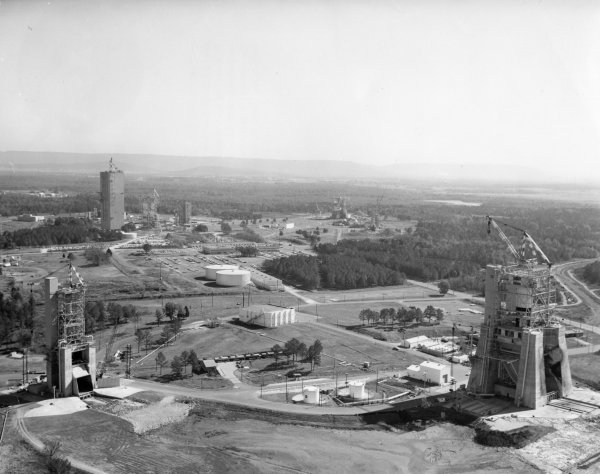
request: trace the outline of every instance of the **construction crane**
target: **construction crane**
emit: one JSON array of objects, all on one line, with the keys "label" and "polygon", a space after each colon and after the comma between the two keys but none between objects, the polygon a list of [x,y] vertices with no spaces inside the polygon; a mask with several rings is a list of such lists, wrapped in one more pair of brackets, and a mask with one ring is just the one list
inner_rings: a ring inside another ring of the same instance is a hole
[{"label": "construction crane", "polygon": [[[490,216],[486,216],[488,226],[487,231],[490,235],[492,226],[496,230],[500,237],[505,243],[518,264],[521,265],[530,265],[538,262],[538,257],[551,269],[552,263],[533,239],[526,231],[515,226],[498,221]],[[499,225],[499,224],[517,231],[522,234],[522,240],[520,249],[518,251],[515,247]],[[532,250],[536,254],[536,258],[528,258],[527,253]]]},{"label": "construction crane", "polygon": [[[71,288],[81,287],[84,288],[85,286],[83,279],[81,277],[74,266],[70,262],[69,264],[69,284]],[[73,276],[75,276],[78,281],[78,283],[74,283],[74,279]]]}]

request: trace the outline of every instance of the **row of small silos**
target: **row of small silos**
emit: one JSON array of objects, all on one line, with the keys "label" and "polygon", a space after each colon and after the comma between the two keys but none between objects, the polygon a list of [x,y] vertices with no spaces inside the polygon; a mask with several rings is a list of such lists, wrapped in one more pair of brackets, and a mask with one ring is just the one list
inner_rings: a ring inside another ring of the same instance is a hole
[{"label": "row of small silos", "polygon": [[248,270],[239,269],[239,266],[235,265],[219,264],[221,265],[209,265],[204,267],[205,273],[205,278],[209,280],[215,281],[217,285],[222,286],[234,287],[237,286],[244,286],[250,283],[251,279],[251,274]]}]

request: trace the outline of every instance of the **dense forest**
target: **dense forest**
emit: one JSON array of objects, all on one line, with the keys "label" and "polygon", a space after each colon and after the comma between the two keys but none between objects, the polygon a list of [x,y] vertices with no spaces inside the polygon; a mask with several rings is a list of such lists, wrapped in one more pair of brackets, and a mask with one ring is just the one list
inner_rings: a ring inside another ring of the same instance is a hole
[{"label": "dense forest", "polygon": [[368,255],[344,251],[343,245],[338,247],[336,252],[321,252],[318,245],[318,257],[302,255],[296,255],[265,261],[263,268],[267,273],[287,281],[292,282],[307,289],[323,288],[344,289],[364,288],[374,286],[385,286],[402,284],[405,279],[404,274],[389,267],[383,262],[369,262]]},{"label": "dense forest", "polygon": [[11,248],[27,246],[39,246],[62,245],[101,241],[110,241],[119,240],[123,237],[120,231],[110,231],[102,230],[94,226],[90,220],[77,218],[60,218],[41,226],[29,229],[22,229],[12,232],[4,232],[0,237],[0,248]]},{"label": "dense forest", "polygon": [[600,261],[596,261],[589,264],[584,267],[583,272],[583,276],[586,281],[590,283],[596,284],[600,284]]},{"label": "dense forest", "polygon": [[[440,212],[431,212],[418,223],[412,232],[385,239],[342,240],[336,244],[318,244],[314,247],[318,255],[310,265],[299,264],[297,257],[276,259],[265,264],[265,271],[281,278],[298,283],[307,288],[359,288],[380,285],[395,285],[407,278],[425,281],[447,279],[454,290],[481,290],[480,270],[488,263],[510,263],[510,254],[498,235],[488,235],[484,216],[458,215]],[[546,212],[542,209],[513,210],[516,215],[510,224],[526,228],[551,260],[557,262],[578,258],[592,258],[600,255],[600,226],[597,214],[584,218],[583,212],[561,208]],[[514,244],[518,246],[520,237],[517,231],[510,234]]]}]

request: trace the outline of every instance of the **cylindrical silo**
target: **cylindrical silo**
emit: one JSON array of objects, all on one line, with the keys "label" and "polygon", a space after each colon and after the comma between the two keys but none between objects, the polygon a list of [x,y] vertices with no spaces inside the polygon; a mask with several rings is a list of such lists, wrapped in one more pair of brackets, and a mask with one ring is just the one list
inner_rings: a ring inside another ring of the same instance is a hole
[{"label": "cylindrical silo", "polygon": [[216,272],[216,284],[220,286],[234,287],[235,286],[244,286],[250,283],[251,279],[251,275],[249,271],[246,270],[230,269],[228,270],[221,270]]},{"label": "cylindrical silo", "polygon": [[216,264],[218,265],[208,265],[204,267],[205,273],[205,278],[213,281],[217,279],[216,274],[218,271],[227,270],[237,270],[239,267],[236,265]]},{"label": "cylindrical silo", "polygon": [[364,382],[358,381],[350,381],[348,384],[350,396],[355,399],[362,399],[366,398],[365,387],[365,386]]},{"label": "cylindrical silo", "polygon": [[319,404],[320,396],[320,392],[318,388],[319,387],[311,386],[305,386],[303,390],[304,399],[304,403],[315,404]]}]

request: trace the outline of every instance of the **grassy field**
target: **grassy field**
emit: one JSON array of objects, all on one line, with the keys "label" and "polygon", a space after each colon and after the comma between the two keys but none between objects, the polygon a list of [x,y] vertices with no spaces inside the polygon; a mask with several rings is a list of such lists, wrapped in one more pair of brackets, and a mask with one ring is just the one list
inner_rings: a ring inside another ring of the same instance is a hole
[{"label": "grassy field", "polygon": [[[238,326],[226,324],[214,329],[199,329],[183,333],[173,344],[161,349],[169,361],[184,350],[194,349],[199,357],[213,358],[218,356],[259,352],[268,350],[275,344],[283,345],[284,342],[294,337],[309,346],[318,338],[324,346],[321,366],[316,366],[312,375],[316,377],[323,376],[331,377],[334,372],[334,357],[336,366],[340,371],[340,361],[350,364],[343,370],[353,373],[360,372],[363,362],[370,361],[373,367],[383,370],[404,368],[415,361],[424,359],[418,354],[392,351],[390,346],[378,344],[371,338],[358,336],[351,332],[309,323],[299,323],[292,325],[268,329],[261,328],[253,330]],[[134,376],[149,376],[156,374],[155,359],[152,355],[141,364],[134,364],[133,369]],[[252,372],[257,372],[274,363],[273,359],[263,359],[251,362]],[[273,375],[269,381],[276,381],[276,374],[289,371],[294,367],[281,365],[280,370],[266,370],[267,375]],[[298,363],[297,368],[309,369],[309,364]]]},{"label": "grassy field", "polygon": [[[378,311],[384,308],[395,308],[413,306],[423,310],[429,305],[444,309],[445,316],[441,326],[450,327],[455,324],[462,329],[469,330],[472,325],[476,331],[481,323],[483,316],[464,311],[466,308],[483,312],[483,307],[479,305],[471,306],[469,302],[447,298],[438,298],[414,301],[398,300],[390,298],[385,300],[371,301],[367,300],[350,302],[330,302],[326,304],[300,306],[302,311],[314,315],[318,315],[320,320],[333,325],[346,326],[351,326],[363,324],[358,317],[361,310],[368,308]],[[408,287],[405,291],[410,291]]]},{"label": "grassy field", "polygon": [[593,353],[584,355],[570,356],[569,359],[571,369],[572,377],[591,386],[595,389],[600,389],[600,375],[598,369],[600,365],[600,353]]},{"label": "grassy field", "polygon": [[[10,386],[18,385],[22,383],[23,373],[23,359],[14,359],[9,357],[10,354],[2,354],[0,357],[0,390],[4,389]],[[44,356],[38,355],[30,355],[28,358],[28,369],[30,372],[41,373],[45,373],[46,369],[44,358]],[[32,374],[28,377],[32,378],[36,376]]]}]

